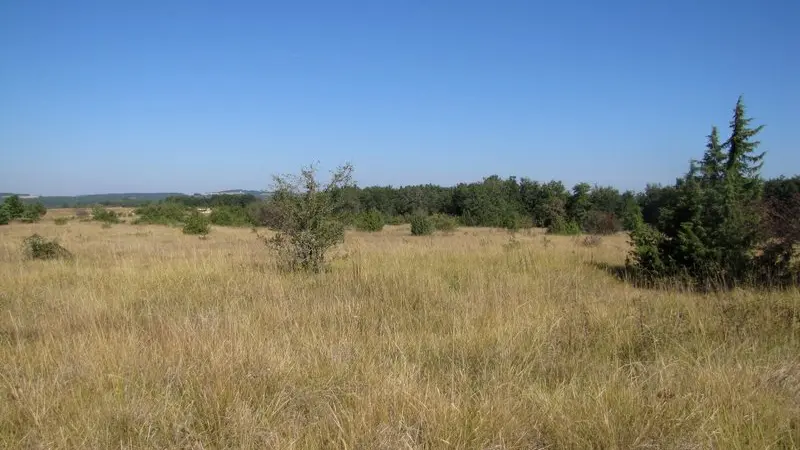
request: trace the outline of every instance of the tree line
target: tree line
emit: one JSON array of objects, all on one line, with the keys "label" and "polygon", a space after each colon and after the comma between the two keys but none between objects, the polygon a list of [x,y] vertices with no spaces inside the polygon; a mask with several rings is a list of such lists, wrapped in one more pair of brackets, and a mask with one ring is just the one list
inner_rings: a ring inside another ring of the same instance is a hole
[{"label": "tree line", "polygon": [[[613,187],[579,183],[569,189],[560,181],[537,182],[528,178],[489,176],[480,181],[445,187],[431,184],[399,187],[385,186],[358,187],[352,180],[350,165],[333,175],[341,181],[321,187],[311,170],[304,170],[296,180],[276,176],[276,189],[266,200],[246,193],[205,196],[174,195],[157,202],[150,202],[137,209],[139,223],[179,224],[196,217],[197,208],[212,208],[209,218],[211,224],[226,226],[264,226],[320,242],[337,242],[344,227],[353,226],[366,231],[379,231],[385,224],[411,223],[414,234],[427,234],[435,229],[450,230],[456,225],[509,228],[541,227],[554,234],[606,234],[629,231],[632,247],[626,266],[640,278],[681,278],[703,286],[755,282],[773,284],[797,284],[800,271],[797,252],[800,234],[800,176],[763,180],[759,174],[766,153],[756,151],[760,144],[756,137],[764,126],[752,126],[741,96],[735,106],[724,141],[717,127],[712,127],[701,159],[691,161],[687,172],[670,185],[650,184],[643,191],[620,191]],[[16,197],[7,197],[0,211],[0,224],[15,219],[35,221],[45,212],[41,204],[25,205]],[[323,259],[315,250],[302,250],[314,253],[315,267]],[[310,229],[329,234],[316,236]]]}]

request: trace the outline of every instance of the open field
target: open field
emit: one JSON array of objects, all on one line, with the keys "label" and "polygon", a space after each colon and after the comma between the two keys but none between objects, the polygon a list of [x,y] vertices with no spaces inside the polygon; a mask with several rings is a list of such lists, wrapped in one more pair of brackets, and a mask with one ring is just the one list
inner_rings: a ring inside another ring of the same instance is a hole
[{"label": "open field", "polygon": [[[280,274],[272,270],[270,255],[249,229],[215,228],[207,240],[181,234],[177,228],[71,222],[60,227],[49,221],[0,227],[0,448],[354,448],[474,448],[478,449],[591,448],[662,448],[681,449],[800,448],[800,292],[737,292],[713,295],[633,288],[598,267],[598,263],[622,264],[627,249],[625,236],[605,237],[598,247],[587,248],[574,238],[520,232],[515,244],[504,231],[462,228],[450,235],[411,237],[407,227],[388,227],[379,234],[350,233],[329,273],[313,276]],[[22,260],[20,241],[34,232],[56,238],[76,256],[73,262]]]}]

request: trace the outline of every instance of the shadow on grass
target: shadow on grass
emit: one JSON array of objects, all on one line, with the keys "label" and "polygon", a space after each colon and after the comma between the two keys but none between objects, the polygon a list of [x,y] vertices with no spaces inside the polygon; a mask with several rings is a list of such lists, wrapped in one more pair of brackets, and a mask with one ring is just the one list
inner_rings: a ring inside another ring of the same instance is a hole
[{"label": "shadow on grass", "polygon": [[662,291],[706,293],[730,291],[738,287],[767,292],[785,290],[797,290],[800,285],[800,279],[788,279],[768,274],[756,274],[743,281],[739,280],[734,281],[722,279],[710,280],[700,283],[688,276],[659,277],[650,275],[623,265],[614,265],[602,262],[590,262],[593,267],[604,271],[621,281],[637,288]]},{"label": "shadow on grass", "polygon": [[651,290],[688,292],[697,291],[697,287],[687,280],[683,280],[676,278],[663,278],[653,277],[624,265],[616,265],[603,262],[591,262],[590,265],[597,269],[602,270],[618,279],[620,281],[638,288]]}]

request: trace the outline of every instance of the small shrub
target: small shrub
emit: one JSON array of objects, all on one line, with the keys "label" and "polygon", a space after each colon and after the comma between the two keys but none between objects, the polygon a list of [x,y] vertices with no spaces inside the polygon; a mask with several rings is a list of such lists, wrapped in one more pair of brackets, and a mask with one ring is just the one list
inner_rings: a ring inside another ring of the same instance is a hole
[{"label": "small shrub", "polygon": [[437,213],[432,216],[431,218],[435,230],[445,232],[451,232],[456,230],[458,226],[458,222],[457,219],[451,216]]},{"label": "small shrub", "polygon": [[187,218],[183,228],[183,233],[189,235],[197,235],[206,236],[210,231],[210,222],[208,218],[199,212],[193,212]]},{"label": "small shrub", "polygon": [[291,271],[301,270],[316,273],[326,270],[326,253],[337,244],[344,242],[345,236],[341,211],[347,202],[339,193],[353,186],[352,181],[352,165],[346,164],[332,172],[331,179],[325,184],[320,183],[315,176],[316,170],[313,166],[302,169],[300,176],[274,176],[275,186],[274,193],[269,202],[271,215],[269,219],[277,231],[273,237],[269,238],[259,236],[276,255],[279,268]]},{"label": "small shrub", "polygon": [[69,218],[67,217],[59,217],[54,219],[54,223],[57,225],[65,225],[69,222]]},{"label": "small shrub", "polygon": [[80,218],[86,218],[90,216],[89,212],[85,209],[81,208],[77,208],[74,212],[75,217]]},{"label": "small shrub", "polygon": [[92,210],[92,220],[103,222],[107,224],[119,223],[119,217],[117,213],[113,210],[109,210],[101,206],[95,206]]},{"label": "small shrub", "polygon": [[382,230],[384,226],[384,222],[382,214],[378,211],[373,209],[362,213],[357,217],[355,225],[358,230],[370,232],[378,232]]},{"label": "small shrub", "polygon": [[0,225],[6,225],[10,222],[11,218],[11,217],[6,208],[0,206]]},{"label": "small shrub", "polygon": [[411,233],[416,236],[429,235],[433,233],[434,229],[434,221],[428,216],[419,214],[412,217],[410,221],[411,225]]},{"label": "small shrub", "polygon": [[571,221],[567,221],[561,218],[557,218],[559,219],[553,221],[547,232],[548,234],[561,235],[577,235],[581,234],[581,230],[580,226],[576,223]]},{"label": "small shrub", "polygon": [[108,229],[112,227],[112,224],[109,222],[103,222],[101,226],[101,228],[106,229]]},{"label": "small shrub", "polygon": [[33,259],[47,260],[51,259],[71,259],[72,255],[68,250],[63,247],[54,240],[49,240],[37,234],[30,236],[23,241],[23,249],[26,259]]}]

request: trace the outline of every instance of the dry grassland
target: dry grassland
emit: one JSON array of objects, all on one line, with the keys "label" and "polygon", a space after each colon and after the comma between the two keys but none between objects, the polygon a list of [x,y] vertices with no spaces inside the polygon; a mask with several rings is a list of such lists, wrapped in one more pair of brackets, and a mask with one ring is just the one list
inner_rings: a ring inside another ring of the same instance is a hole
[{"label": "dry grassland", "polygon": [[[246,448],[351,449],[456,448],[487,449],[586,448],[752,449],[800,447],[800,293],[739,291],[715,295],[635,288],[597,267],[597,263],[622,264],[626,249],[625,236],[609,238],[591,249],[571,238],[522,233],[514,245],[506,232],[463,228],[450,235],[411,237],[407,227],[390,227],[378,234],[350,233],[329,273],[313,276],[276,273],[266,249],[249,229],[215,228],[207,240],[182,235],[180,229],[122,224],[105,229],[96,223],[53,224],[50,215],[44,223],[0,226],[0,448]],[[74,261],[23,261],[20,249],[21,240],[34,232],[56,238],[76,255]]]}]

